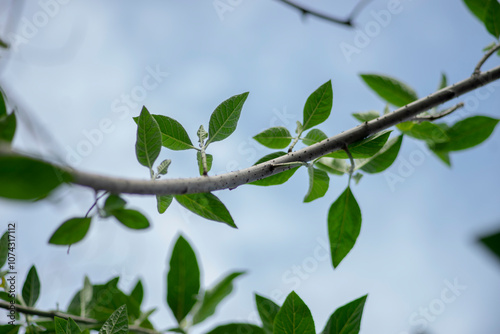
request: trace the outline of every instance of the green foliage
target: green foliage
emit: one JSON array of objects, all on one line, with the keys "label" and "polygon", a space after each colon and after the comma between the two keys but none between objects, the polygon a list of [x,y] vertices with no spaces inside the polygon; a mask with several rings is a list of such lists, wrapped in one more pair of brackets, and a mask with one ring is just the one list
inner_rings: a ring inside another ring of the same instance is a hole
[{"label": "green foliage", "polygon": [[180,150],[195,149],[186,131],[182,125],[176,120],[166,116],[160,115],[152,115],[156,121],[159,127],[161,134],[161,141],[163,146],[172,150]]},{"label": "green foliage", "polygon": [[171,160],[169,159],[167,159],[163,161],[157,166],[157,174],[160,175],[166,175],[168,172],[168,167],[170,166],[171,162]]},{"label": "green foliage", "polygon": [[274,327],[273,334],[315,334],[315,327],[312,315],[308,307],[293,290],[287,297],[281,308],[276,316],[274,320]]},{"label": "green foliage", "polygon": [[70,182],[70,176],[57,168],[45,162],[26,157],[20,156],[0,155],[0,188],[0,197],[11,199],[24,200],[35,200],[45,197],[64,182]]},{"label": "green foliage", "polygon": [[26,306],[33,307],[38,299],[40,294],[41,285],[35,266],[32,266],[29,271],[26,279],[22,289],[22,297],[24,302]]},{"label": "green foliage", "polygon": [[337,309],[332,315],[329,319],[324,329],[321,334],[358,334],[360,329],[360,325],[364,307],[366,301],[367,295],[351,302]]},{"label": "green foliage", "polygon": [[373,111],[369,111],[360,113],[354,113],[352,114],[358,121],[363,122],[367,122],[377,118],[380,117],[380,113],[372,110]]},{"label": "green foliage", "polygon": [[333,94],[331,82],[332,81],[328,81],[311,94],[308,98],[305,104],[303,114],[303,120],[301,132],[320,124],[324,122],[330,115],[333,103]]},{"label": "green foliage", "polygon": [[[351,154],[353,158],[370,158],[382,149],[389,137],[391,131],[383,131],[374,135],[352,144],[348,145],[348,149]],[[325,156],[330,157],[342,159],[348,159],[349,157],[345,151],[335,151]]]},{"label": "green foliage", "polygon": [[309,179],[309,188],[307,193],[304,199],[304,202],[310,202],[325,195],[328,189],[330,180],[328,175],[325,171],[315,168],[311,164],[308,169]]},{"label": "green foliage", "polygon": [[492,252],[496,255],[496,256],[500,261],[500,231],[498,232],[481,238],[478,240]]},{"label": "green foliage", "polygon": [[[266,186],[279,185],[284,183],[290,179],[293,174],[297,171],[298,167],[295,167],[277,174],[272,175],[263,179],[258,180],[248,183],[250,184],[260,186]],[[258,160],[254,165],[258,165],[258,164],[272,160],[287,154],[284,152],[275,152],[267,155]]]},{"label": "green foliage", "polygon": [[361,77],[365,83],[383,99],[394,106],[401,107],[414,101],[418,99],[417,95],[413,89],[404,83],[394,78],[387,76],[383,75],[369,74],[362,74]]},{"label": "green foliage", "polygon": [[127,307],[126,305],[122,305],[112,314],[104,324],[100,330],[98,334],[128,334],[128,324]]},{"label": "green foliage", "polygon": [[331,206],[328,215],[328,231],[331,250],[331,256],[333,267],[336,268],[353,247],[360,232],[361,226],[361,212],[357,202],[349,187],[348,187]]},{"label": "green foliage", "polygon": [[303,139],[302,137],[302,142],[306,145],[311,145],[319,142],[328,138],[327,135],[320,130],[318,129],[311,129]]},{"label": "green foliage", "polygon": [[8,254],[8,248],[9,243],[8,236],[9,236],[8,232],[5,232],[0,239],[0,268],[2,268],[5,264],[7,262]]},{"label": "green foliage", "polygon": [[482,22],[484,23],[486,30],[496,38],[498,39],[500,36],[500,5],[497,0],[464,0],[464,2],[472,13]]},{"label": "green foliage", "polygon": [[436,151],[455,151],[467,149],[478,145],[488,138],[492,133],[499,121],[499,120],[484,116],[473,116],[457,122],[446,131],[446,135],[449,137],[449,141],[438,143],[431,147]]},{"label": "green foliage", "polygon": [[175,195],[177,202],[190,211],[204,218],[215,221],[224,223],[232,227],[236,228],[234,221],[224,204],[214,195],[210,193],[199,193],[197,194]]},{"label": "green foliage", "polygon": [[[202,154],[199,150],[197,153],[197,160],[198,164],[199,172],[200,175],[204,175],[204,167],[202,161]],[[210,154],[206,154],[207,173],[208,172],[211,170],[213,161],[213,156]]]},{"label": "green foliage", "polygon": [[162,142],[162,137],[158,123],[149,112],[145,106],[143,108],[137,122],[138,127],[137,132],[137,136],[136,147],[135,145],[137,159],[141,165],[148,167],[152,171],[153,165],[161,150]]},{"label": "green foliage", "polygon": [[451,140],[446,133],[445,129],[434,123],[426,121],[421,123],[408,122],[404,128],[402,129],[403,133],[416,139],[423,140],[429,143],[443,143]]},{"label": "green foliage", "polygon": [[204,295],[200,305],[196,312],[194,313],[192,321],[193,325],[199,323],[203,321],[207,318],[215,313],[216,308],[222,300],[226,297],[232,292],[233,288],[233,280],[240,276],[244,274],[244,272],[235,272],[230,274],[225,277],[211,289],[207,290]]},{"label": "green foliage", "polygon": [[160,214],[164,213],[168,208],[170,205],[172,201],[174,196],[172,195],[156,195],[157,203],[157,209]]},{"label": "green foliage", "polygon": [[179,325],[195,304],[197,300],[196,298],[200,289],[200,273],[195,253],[187,241],[181,235],[174,246],[171,257],[170,264],[170,268],[167,277],[167,303],[171,310]]},{"label": "green foliage", "polygon": [[293,138],[289,131],[285,127],[279,126],[281,127],[274,127],[267,129],[253,137],[256,140],[263,145],[269,148],[274,149],[283,149],[287,147],[291,142]]},{"label": "green foliage", "polygon": [[209,138],[207,144],[225,139],[235,131],[241,112],[244,103],[249,93],[248,92],[231,97],[219,105],[211,115],[209,123]]},{"label": "green foliage", "polygon": [[[0,115],[0,143],[3,141],[9,143],[11,143],[14,137],[17,125],[17,120],[16,115],[13,111],[11,114],[7,115]],[[0,103],[1,105],[1,100]]]},{"label": "green foliage", "polygon": [[361,159],[356,161],[356,169],[360,169],[368,173],[379,173],[385,170],[393,164],[397,157],[403,140],[403,135],[393,138],[386,142],[382,149],[370,158],[366,159]]},{"label": "green foliage", "polygon": [[58,228],[53,234],[49,240],[49,244],[60,245],[69,245],[74,244],[80,241],[84,238],[90,228],[92,217],[77,217],[68,220],[61,224]]},{"label": "green foliage", "polygon": [[122,198],[115,194],[110,194],[106,200],[105,204],[103,208],[106,216],[113,216],[121,223],[127,227],[133,229],[144,229],[150,226],[148,219],[141,213],[135,210],[125,208],[126,202]]},{"label": "green foliage", "polygon": [[207,333],[208,334],[224,334],[234,333],[257,334],[265,334],[265,332],[259,327],[251,324],[243,323],[232,323],[234,324],[229,324],[220,326],[214,329]]},{"label": "green foliage", "polygon": [[67,320],[62,318],[56,317],[54,317],[55,333],[58,334],[80,334],[81,330],[75,321],[71,318]]},{"label": "green foliage", "polygon": [[274,320],[276,316],[280,311],[280,307],[272,301],[266,298],[256,294],[255,296],[257,309],[261,320],[263,325],[264,332],[267,334],[272,334],[274,326]]}]

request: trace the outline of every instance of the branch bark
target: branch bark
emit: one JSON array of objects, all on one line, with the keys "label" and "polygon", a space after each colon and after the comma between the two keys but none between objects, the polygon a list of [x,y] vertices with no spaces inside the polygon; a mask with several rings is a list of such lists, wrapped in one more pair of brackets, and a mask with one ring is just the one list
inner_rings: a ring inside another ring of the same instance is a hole
[{"label": "branch bark", "polygon": [[292,162],[307,162],[337,150],[411,118],[427,110],[496,80],[500,78],[500,65],[488,71],[474,75],[462,81],[442,89],[374,120],[367,122],[310,146],[264,163],[236,171],[214,176],[158,180],[154,181],[109,177],[61,167],[73,176],[73,183],[94,189],[108,191],[114,193],[145,194],[153,195],[201,193],[227,189],[232,189],[244,184],[282,172],[293,167],[285,164]]},{"label": "branch bark", "polygon": [[[17,312],[29,315],[36,315],[41,317],[45,317],[52,318],[57,317],[65,319],[72,318],[75,322],[88,325],[100,325],[104,324],[94,319],[77,316],[56,311],[47,311],[39,310],[35,308],[23,306],[18,304],[14,304],[15,310]],[[145,328],[140,327],[133,325],[129,325],[129,331],[146,334],[159,334],[159,332]],[[11,308],[11,303],[1,300],[0,301],[0,308],[8,310]]]},{"label": "branch bark", "polygon": [[[240,170],[214,176],[157,180],[148,180],[117,178],[80,171],[64,166],[54,165],[70,174],[72,178],[72,183],[93,189],[117,193],[152,195],[203,193],[226,189],[233,189],[241,185],[279,173],[294,167],[294,162],[308,162],[327,154],[342,149],[346,146],[402,122],[406,121],[427,110],[494,81],[500,79],[500,65],[488,71],[476,74],[462,81],[447,87],[371,121],[363,123],[355,127],[310,146],[263,163]],[[10,153],[0,147],[0,153]]]}]

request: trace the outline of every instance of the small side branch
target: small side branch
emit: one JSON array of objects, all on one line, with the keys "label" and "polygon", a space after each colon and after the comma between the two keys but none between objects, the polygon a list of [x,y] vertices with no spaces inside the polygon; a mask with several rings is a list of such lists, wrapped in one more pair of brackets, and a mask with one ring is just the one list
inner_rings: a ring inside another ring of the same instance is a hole
[{"label": "small side branch", "polygon": [[312,10],[296,4],[290,1],[286,0],[278,0],[285,4],[292,7],[297,9],[303,13],[303,15],[311,15],[330,22],[334,23],[348,26],[352,26],[352,24],[351,17],[347,19],[342,19],[335,17],[316,11]]},{"label": "small side branch", "polygon": [[[74,315],[64,313],[56,311],[47,311],[39,310],[35,308],[14,304],[15,310],[17,312],[29,315],[36,315],[36,316],[52,318],[57,317],[65,319],[72,318],[76,322],[81,324],[92,325],[99,325],[103,323],[91,318],[82,317]],[[145,328],[140,327],[133,325],[129,325],[129,331],[146,334],[159,334],[159,332]],[[12,305],[8,302],[0,300],[0,307],[7,310],[12,309]]]},{"label": "small side branch", "polygon": [[435,115],[431,115],[415,117],[409,120],[410,121],[416,121],[420,122],[427,121],[433,121],[437,119],[439,119],[446,116],[463,107],[464,107],[464,104],[465,103],[461,102],[456,105],[448,109],[447,109],[440,113]]},{"label": "small side branch", "polygon": [[497,45],[490,49],[480,60],[476,66],[474,70],[473,75],[477,75],[480,74],[481,70],[480,70],[482,66],[491,55],[493,55],[496,51],[500,50],[500,44],[497,44]]}]

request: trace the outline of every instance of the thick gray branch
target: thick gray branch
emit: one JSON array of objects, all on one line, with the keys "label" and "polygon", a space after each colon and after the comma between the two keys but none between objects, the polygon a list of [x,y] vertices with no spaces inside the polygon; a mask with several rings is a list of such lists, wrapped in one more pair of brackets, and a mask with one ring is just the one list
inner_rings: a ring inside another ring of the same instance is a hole
[{"label": "thick gray branch", "polygon": [[[46,311],[40,310],[30,307],[14,304],[16,312],[25,314],[30,315],[36,315],[36,316],[52,318],[57,317],[67,319],[70,317],[76,322],[81,324],[92,325],[99,325],[104,323],[98,321],[94,319],[77,316],[64,313],[56,311]],[[145,328],[143,328],[133,325],[129,325],[129,330],[134,332],[148,334],[158,334],[159,332]],[[11,303],[1,300],[0,301],[0,308],[8,310],[11,308]]]},{"label": "thick gray branch", "polygon": [[426,97],[422,98],[381,117],[357,126],[313,145],[261,164],[240,170],[220,175],[189,178],[157,180],[153,181],[147,180],[127,179],[103,176],[65,168],[73,175],[73,183],[97,190],[103,190],[115,193],[148,194],[181,194],[209,192],[226,189],[232,189],[244,184],[284,171],[293,167],[285,163],[296,162],[308,162],[327,154],[341,149],[347,145],[361,140],[371,135],[414,117],[420,113],[494,81],[500,78],[500,65],[486,72],[474,75],[467,79],[442,89]]}]

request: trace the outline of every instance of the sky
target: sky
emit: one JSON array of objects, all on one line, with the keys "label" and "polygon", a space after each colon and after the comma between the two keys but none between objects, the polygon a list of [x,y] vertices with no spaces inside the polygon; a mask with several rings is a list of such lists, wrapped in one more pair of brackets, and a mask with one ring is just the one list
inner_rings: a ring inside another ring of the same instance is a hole
[{"label": "sky", "polygon": [[[384,109],[384,103],[360,80],[359,73],[380,73],[403,80],[423,96],[436,90],[442,73],[446,73],[450,84],[469,77],[487,45],[494,41],[461,1],[429,0],[371,0],[356,19],[354,29],[307,17],[275,0],[204,1],[195,5],[174,1],[81,1],[43,0],[26,2],[18,14],[9,11],[12,1],[0,4],[0,33],[18,42],[13,50],[0,54],[0,85],[18,111],[19,125],[13,147],[86,171],[130,178],[149,178],[148,172],[135,158],[135,124],[132,119],[144,104],[151,113],[167,115],[183,124],[194,142],[199,125],[207,127],[210,115],[219,103],[234,95],[249,91],[236,131],[226,141],[214,143],[207,152],[214,155],[213,175],[246,167],[272,151],[256,143],[251,137],[270,126],[285,126],[293,133],[307,97],[322,84],[332,79],[334,97],[332,115],[319,128],[331,136],[358,124],[351,113]],[[206,332],[217,325],[235,321],[256,323],[255,292],[281,304],[292,289],[309,305],[319,333],[335,309],[368,293],[360,333],[405,334],[424,329],[431,333],[497,333],[500,323],[496,310],[500,307],[500,263],[477,242],[478,237],[498,231],[500,223],[499,191],[500,133],[497,129],[487,141],[475,148],[452,154],[452,169],[445,166],[416,141],[406,137],[397,160],[384,174],[368,175],[351,188],[362,210],[362,230],[352,251],[334,271],[327,250],[327,210],[347,186],[347,177],[332,176],[327,196],[308,204],[302,202],[308,186],[307,170],[300,170],[284,185],[268,188],[249,185],[215,193],[229,209],[239,229],[199,218],[175,203],[162,216],[157,213],[153,196],[125,196],[131,206],[147,214],[153,227],[136,233],[111,220],[95,219],[86,239],[68,249],[47,244],[51,235],[64,220],[85,214],[93,202],[93,191],[76,186],[63,187],[47,200],[33,204],[0,200],[0,224],[16,223],[18,291],[31,265],[36,265],[42,284],[41,297],[36,306],[41,309],[66,308],[75,292],[82,286],[85,274],[96,285],[120,275],[120,287],[129,292],[140,277],[145,287],[144,309],[157,308],[151,319],[159,330],[175,325],[165,301],[165,278],[168,258],[177,236],[183,235],[196,251],[202,271],[202,285],[208,287],[229,272],[245,269],[247,273],[236,281],[234,293],[220,305],[214,317],[192,330],[194,334]],[[498,82],[444,104],[443,108],[464,101],[465,107],[443,120],[451,124],[474,114],[499,118],[500,95]],[[197,176],[195,153],[163,150],[159,159],[173,159],[167,178]],[[308,6],[343,18],[353,7],[353,1],[313,1]],[[484,69],[499,65],[498,57],[486,61]],[[224,13],[215,8],[221,2],[230,7]],[[391,182],[396,174],[401,182]]]}]

